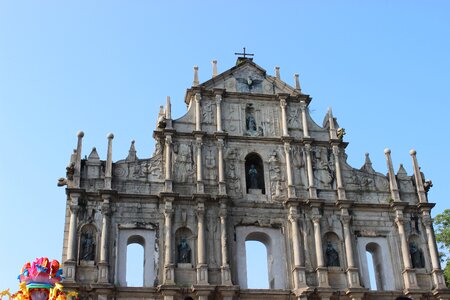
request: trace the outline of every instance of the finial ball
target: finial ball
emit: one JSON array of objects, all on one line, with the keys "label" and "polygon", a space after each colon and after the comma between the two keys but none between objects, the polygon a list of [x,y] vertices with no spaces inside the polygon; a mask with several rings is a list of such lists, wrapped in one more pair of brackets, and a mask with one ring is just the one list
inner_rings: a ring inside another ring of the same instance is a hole
[{"label": "finial ball", "polygon": [[77,136],[80,138],[84,137],[84,132],[82,131],[78,131]]},{"label": "finial ball", "polygon": [[410,151],[410,155],[416,155],[416,150],[412,149]]},{"label": "finial ball", "polygon": [[108,139],[113,139],[114,138],[114,134],[113,133],[109,133],[107,136]]},{"label": "finial ball", "polygon": [[384,151],[385,154],[390,154],[391,152],[392,151],[388,148],[385,148]]}]

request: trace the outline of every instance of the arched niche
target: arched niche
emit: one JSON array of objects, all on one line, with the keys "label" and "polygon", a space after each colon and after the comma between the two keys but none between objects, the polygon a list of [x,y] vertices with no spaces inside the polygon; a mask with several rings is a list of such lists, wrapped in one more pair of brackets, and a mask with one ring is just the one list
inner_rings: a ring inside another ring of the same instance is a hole
[{"label": "arched niche", "polygon": [[245,161],[246,186],[247,193],[258,193],[259,190],[263,194],[265,194],[264,170],[263,161],[259,154],[252,152],[246,156]]},{"label": "arched niche", "polygon": [[79,241],[79,245],[78,250],[79,248],[78,258],[80,263],[93,263],[96,261],[97,245],[97,230],[95,226],[91,224],[87,224],[82,226],[80,230]]}]

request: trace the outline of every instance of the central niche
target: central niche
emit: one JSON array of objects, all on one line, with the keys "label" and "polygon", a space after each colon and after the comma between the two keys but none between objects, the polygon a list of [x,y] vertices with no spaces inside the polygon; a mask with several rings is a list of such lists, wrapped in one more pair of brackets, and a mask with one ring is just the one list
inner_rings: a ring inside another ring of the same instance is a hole
[{"label": "central niche", "polygon": [[246,186],[247,194],[256,193],[260,193],[265,194],[264,173],[264,169],[262,160],[260,156],[256,153],[251,153],[246,156],[245,161]]}]

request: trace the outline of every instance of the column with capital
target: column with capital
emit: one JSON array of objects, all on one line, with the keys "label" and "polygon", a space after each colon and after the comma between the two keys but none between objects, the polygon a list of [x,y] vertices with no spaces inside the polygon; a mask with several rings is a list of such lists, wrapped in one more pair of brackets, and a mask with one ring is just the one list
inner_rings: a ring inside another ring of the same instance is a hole
[{"label": "column with capital", "polygon": [[163,282],[167,285],[171,285],[175,284],[174,271],[173,255],[172,244],[172,216],[173,214],[172,199],[166,199],[165,203],[164,212],[165,221],[164,225],[165,229],[164,242],[165,247],[164,250],[164,275]]},{"label": "column with capital", "polygon": [[200,93],[196,93],[194,97],[195,105],[195,119],[196,123],[195,127],[195,131],[201,131],[201,106],[200,108],[201,95]]},{"label": "column with capital", "polygon": [[340,156],[339,154],[340,150],[337,144],[333,144],[333,146],[332,146],[335,164],[336,176],[337,187],[338,199],[341,200],[345,200],[346,198],[345,188],[344,187],[342,178],[340,160]]},{"label": "column with capital", "polygon": [[409,249],[405,231],[404,226],[403,213],[401,208],[396,208],[396,215],[395,222],[397,226],[400,240],[401,244],[401,252],[403,261],[404,269],[403,274],[405,286],[405,289],[409,290],[412,289],[418,289],[419,287],[417,284],[416,274],[412,267]]},{"label": "column with capital", "polygon": [[76,260],[77,247],[76,249],[77,241],[77,222],[79,206],[78,207],[79,201],[80,193],[75,193],[71,192],[69,195],[70,199],[69,205],[70,215],[67,250],[66,260],[64,263],[65,270],[64,271],[65,277],[65,281],[70,282],[75,282]]},{"label": "column with capital", "polygon": [[224,160],[223,155],[224,145],[224,141],[222,138],[218,138],[217,144],[218,152],[218,169],[219,189],[219,195],[226,195],[226,188],[225,173]]},{"label": "column with capital", "polygon": [[197,183],[197,193],[203,193],[204,191],[203,174],[202,151],[202,147],[203,143],[201,135],[197,135],[195,144],[196,148],[196,159],[197,167],[196,165]]},{"label": "column with capital", "polygon": [[172,173],[172,136],[170,135],[166,135],[165,140],[165,192],[172,192],[172,184],[173,180]]},{"label": "column with capital", "polygon": [[319,287],[329,287],[328,278],[328,272],[325,264],[323,252],[322,239],[320,222],[321,216],[317,207],[313,208],[312,219],[314,227],[314,234],[315,246],[317,262],[317,275],[318,279]]},{"label": "column with capital", "polygon": [[281,117],[282,124],[282,128],[283,136],[288,136],[287,115],[286,117],[287,97],[287,95],[279,95],[280,101],[281,112],[282,118]]},{"label": "column with capital", "polygon": [[302,122],[303,132],[303,136],[306,138],[310,138],[309,133],[308,125],[307,120],[307,113],[306,115],[307,106],[306,102],[303,100],[301,100],[300,103],[301,112],[302,116]]},{"label": "column with capital", "polygon": [[291,205],[289,208],[289,220],[291,224],[292,242],[294,261],[293,275],[294,281],[294,289],[298,290],[301,289],[307,289],[308,287],[306,283],[305,268],[301,261],[300,248],[299,234],[298,221],[298,214],[297,207]]},{"label": "column with capital", "polygon": [[99,283],[109,283],[109,264],[108,249],[109,249],[108,245],[110,222],[111,211],[110,202],[111,194],[102,194],[103,202],[101,209],[102,217],[101,245],[100,243],[100,260],[98,264],[99,265],[98,280]]},{"label": "column with capital", "polygon": [[222,126],[222,114],[221,109],[222,95],[223,91],[221,90],[217,90],[216,93],[215,97],[216,103],[216,128],[217,132],[221,132],[223,131]]},{"label": "column with capital", "polygon": [[314,185],[314,176],[312,163],[311,150],[311,145],[308,143],[306,143],[305,146],[307,169],[308,185],[309,197],[312,199],[317,199],[317,191]]},{"label": "column with capital", "polygon": [[229,266],[228,261],[228,251],[227,236],[226,227],[227,205],[223,201],[220,205],[220,209],[219,213],[220,219],[221,241],[221,273],[222,285],[232,285],[231,279],[231,275]]},{"label": "column with capital", "polygon": [[432,273],[433,287],[437,290],[446,288],[445,281],[441,267],[439,261],[438,250],[437,252],[436,242],[434,237],[434,233],[432,225],[432,219],[430,215],[430,208],[425,206],[420,208],[422,215],[422,221],[426,231],[427,240],[427,244],[429,248],[431,258],[432,268]]},{"label": "column with capital", "polygon": [[286,160],[286,171],[287,175],[288,191],[288,197],[290,198],[295,197],[295,187],[293,183],[292,169],[291,164],[291,146],[289,142],[285,142],[284,145],[285,154]]},{"label": "column with capital", "polygon": [[358,271],[355,264],[350,231],[350,222],[351,218],[346,207],[341,207],[341,221],[343,228],[344,237],[345,251],[347,263],[347,276],[348,284],[349,288],[360,288],[360,282],[359,278]]},{"label": "column with capital", "polygon": [[206,260],[205,238],[204,219],[205,209],[204,202],[199,202],[197,205],[197,227],[198,231],[197,236],[198,240],[197,241],[197,285],[208,285],[208,266]]}]

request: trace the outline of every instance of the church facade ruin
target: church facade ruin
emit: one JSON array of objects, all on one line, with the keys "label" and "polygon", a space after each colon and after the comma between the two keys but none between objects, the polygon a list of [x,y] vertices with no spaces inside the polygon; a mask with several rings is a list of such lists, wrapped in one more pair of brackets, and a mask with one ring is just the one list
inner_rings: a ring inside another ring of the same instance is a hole
[{"label": "church facade ruin", "polygon": [[[170,98],[160,112],[153,135],[156,141],[155,152],[151,158],[138,158],[133,141],[126,159],[112,162],[113,135],[109,134],[106,160],[101,160],[95,148],[82,160],[82,131],[78,135],[78,143],[67,168],[67,178],[60,179],[60,186],[66,185],[67,203],[63,251],[64,287],[78,289],[80,299],[106,300],[121,299],[207,300],[220,299],[319,299],[334,300],[393,299],[404,294],[413,299],[449,299],[450,291],[446,288],[439,260],[430,213],[434,205],[428,202],[427,193],[430,183],[421,175],[415,151],[411,151],[414,174],[408,175],[402,165],[395,173],[388,148],[385,152],[388,174],[380,174],[373,169],[368,155],[362,168],[356,169],[347,164],[345,134],[329,109],[322,126],[315,123],[307,110],[312,98],[302,92],[297,74],[293,87],[280,80],[279,69],[273,77],[244,54],[234,67],[220,74],[214,69],[213,78],[199,84],[196,68],[192,87],[187,90],[185,97],[188,112],[179,119],[172,119]],[[258,241],[266,247],[268,277],[268,289],[248,289],[246,241]],[[136,287],[127,285],[127,252],[131,244],[143,247],[142,286]],[[369,273],[373,265],[375,280],[371,281]]]}]

